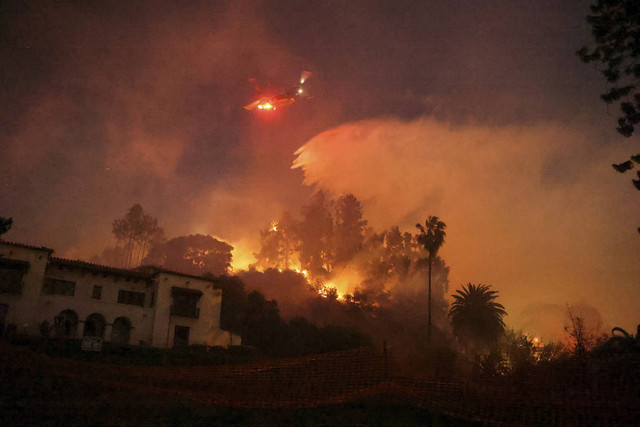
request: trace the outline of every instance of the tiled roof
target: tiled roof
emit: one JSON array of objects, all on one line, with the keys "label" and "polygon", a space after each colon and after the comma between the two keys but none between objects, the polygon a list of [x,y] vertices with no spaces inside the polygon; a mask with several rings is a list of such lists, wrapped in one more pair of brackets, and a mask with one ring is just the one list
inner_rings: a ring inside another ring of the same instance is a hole
[{"label": "tiled roof", "polygon": [[149,280],[153,277],[153,274],[149,274],[133,270],[117,268],[104,265],[96,264],[78,260],[73,260],[55,257],[51,257],[49,260],[49,265],[62,266],[69,268],[74,268],[94,272],[104,273],[128,277],[136,279]]},{"label": "tiled roof", "polygon": [[162,273],[174,275],[192,279],[207,281],[213,283],[214,281],[213,279],[209,279],[201,276],[193,275],[185,273],[178,272],[166,269],[160,267],[150,266],[141,266],[140,268],[144,269],[146,268],[154,270],[154,275]]},{"label": "tiled roof", "polygon": [[[132,269],[125,269],[102,265],[79,260],[74,260],[56,257],[49,257],[49,265],[65,266],[69,268],[75,268],[93,272],[105,273],[138,279],[147,280],[151,279],[161,273],[174,275],[192,279],[214,282],[213,280],[194,275],[173,271],[166,269],[153,266],[143,266]],[[36,250],[44,251],[50,254],[55,250],[44,247],[40,247],[19,243],[0,240],[1,243],[13,246]]]},{"label": "tiled roof", "polygon": [[36,250],[44,251],[49,253],[50,254],[54,252],[54,250],[46,247],[41,247],[25,244],[14,242],[7,241],[3,240],[0,239],[0,243],[6,244],[12,246],[19,247]]},{"label": "tiled roof", "polygon": [[132,269],[124,269],[103,265],[91,263],[79,260],[73,260],[55,257],[51,257],[49,261],[49,265],[62,265],[71,268],[77,268],[89,271],[111,274],[129,277],[137,279],[148,280],[153,278],[159,274],[163,273],[188,278],[213,282],[213,280],[194,275],[186,274],[152,266],[143,266]]}]

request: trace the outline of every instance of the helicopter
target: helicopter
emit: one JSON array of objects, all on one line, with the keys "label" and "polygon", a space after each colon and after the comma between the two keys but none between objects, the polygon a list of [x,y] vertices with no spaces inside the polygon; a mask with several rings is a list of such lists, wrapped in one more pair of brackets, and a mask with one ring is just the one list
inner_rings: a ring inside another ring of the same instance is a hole
[{"label": "helicopter", "polygon": [[310,99],[311,97],[307,95],[303,87],[304,82],[312,73],[308,71],[303,71],[300,78],[298,85],[289,89],[283,94],[271,97],[263,95],[263,91],[258,85],[256,79],[248,79],[254,86],[260,98],[244,107],[244,109],[251,111],[257,108],[258,110],[269,111],[275,110],[280,107],[290,105],[296,102],[298,98],[303,97]]}]

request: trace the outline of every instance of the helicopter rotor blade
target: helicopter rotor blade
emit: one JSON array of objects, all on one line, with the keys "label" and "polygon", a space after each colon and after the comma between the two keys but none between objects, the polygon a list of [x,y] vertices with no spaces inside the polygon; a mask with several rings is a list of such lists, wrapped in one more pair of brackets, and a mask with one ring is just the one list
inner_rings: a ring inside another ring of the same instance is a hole
[{"label": "helicopter rotor blade", "polygon": [[259,99],[255,101],[245,106],[244,105],[244,109],[248,110],[250,111],[254,109],[260,104],[261,100],[262,99]]},{"label": "helicopter rotor blade", "polygon": [[308,77],[311,76],[312,73],[308,71],[303,71],[301,74],[300,80],[300,84],[303,84]]}]

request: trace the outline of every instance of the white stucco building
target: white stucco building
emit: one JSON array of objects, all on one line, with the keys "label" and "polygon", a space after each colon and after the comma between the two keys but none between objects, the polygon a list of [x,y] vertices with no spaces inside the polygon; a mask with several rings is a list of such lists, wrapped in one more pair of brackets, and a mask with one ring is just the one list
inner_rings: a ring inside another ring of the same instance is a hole
[{"label": "white stucco building", "polygon": [[220,328],[222,292],[211,280],[151,267],[127,270],[53,257],[53,249],[0,241],[0,324],[16,326],[18,332],[30,335],[40,335],[40,327],[45,320],[52,326],[51,335],[63,338],[99,337],[108,342],[144,345],[165,348],[181,345],[201,344],[211,346],[240,345],[240,338]]}]

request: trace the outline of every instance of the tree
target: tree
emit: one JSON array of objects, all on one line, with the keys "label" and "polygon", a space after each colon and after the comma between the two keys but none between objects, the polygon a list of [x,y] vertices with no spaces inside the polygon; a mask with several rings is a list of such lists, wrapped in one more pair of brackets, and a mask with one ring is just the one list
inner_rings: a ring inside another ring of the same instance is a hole
[{"label": "tree", "polygon": [[[586,63],[596,62],[604,65],[602,72],[608,83],[607,92],[601,95],[601,99],[608,104],[619,104],[621,114],[619,115],[617,130],[622,136],[629,137],[635,132],[635,127],[640,121],[640,94],[638,90],[640,83],[640,3],[636,0],[598,0],[590,8],[591,13],[586,18],[591,27],[591,31],[595,44],[591,46],[585,46],[576,52],[581,60]],[[640,153],[631,156],[627,161],[613,165],[614,169],[623,173],[633,168],[635,164],[640,164]],[[633,181],[634,186],[640,191],[640,179]]]},{"label": "tree", "polygon": [[270,267],[263,272],[252,270],[239,272],[238,276],[246,285],[248,289],[257,289],[267,297],[278,301],[279,307],[283,315],[295,315],[307,301],[315,296],[313,289],[307,281],[304,275],[291,270],[278,270]]},{"label": "tree", "polygon": [[206,274],[203,276],[214,280],[216,286],[222,289],[222,296],[220,320],[220,325],[222,329],[241,335],[243,332],[242,320],[248,307],[248,303],[247,296],[245,292],[245,286],[242,280],[236,276],[227,276],[223,275],[216,278],[212,275]]},{"label": "tree", "polygon": [[0,217],[0,236],[6,233],[11,228],[12,224],[12,218],[8,218]]},{"label": "tree", "polygon": [[498,295],[497,291],[490,290],[490,285],[476,285],[469,283],[452,296],[454,300],[449,311],[449,315],[453,331],[460,341],[470,347],[475,347],[483,348],[488,345],[495,344],[504,333],[505,326],[503,317],[507,314],[503,306],[495,301]]},{"label": "tree", "polygon": [[620,327],[613,327],[610,338],[600,344],[595,350],[596,353],[603,354],[607,354],[640,353],[640,324],[637,327],[637,333],[635,337],[622,328]]},{"label": "tree", "polygon": [[311,203],[302,209],[302,220],[299,226],[298,234],[300,238],[300,260],[302,269],[306,269],[315,277],[324,273],[331,269],[333,262],[333,255],[331,251],[331,245],[333,234],[333,219],[329,208],[329,204],[323,192],[319,191],[314,197]]},{"label": "tree", "polygon": [[260,231],[261,249],[260,253],[254,255],[257,260],[256,265],[265,269],[272,268],[283,269],[285,270],[290,269],[292,264],[295,264],[296,253],[300,245],[297,232],[298,228],[298,222],[288,212],[284,212],[278,221],[273,221],[265,230]]},{"label": "tree", "polygon": [[566,311],[568,323],[564,328],[568,336],[568,340],[575,356],[582,357],[589,351],[596,347],[602,341],[603,337],[600,333],[601,320],[598,315],[594,317],[594,313],[589,311],[589,306],[582,306],[568,306]]},{"label": "tree", "polygon": [[383,233],[384,241],[384,250],[382,256],[383,261],[388,268],[388,272],[403,276],[407,274],[413,258],[410,247],[406,246],[415,243],[410,233],[401,233],[398,226],[393,226],[387,231]]},{"label": "tree", "polygon": [[336,263],[345,263],[351,260],[358,251],[362,248],[364,237],[364,231],[368,221],[363,220],[363,212],[362,205],[353,194],[345,194],[339,198],[336,204],[335,229],[336,230],[335,239],[336,244],[335,259]]},{"label": "tree", "polygon": [[509,363],[509,372],[517,372],[532,366],[536,363],[536,348],[533,339],[529,337],[520,331],[508,330],[505,334],[503,344],[504,352]]},{"label": "tree", "polygon": [[431,322],[431,307],[432,269],[432,263],[440,247],[444,244],[445,240],[446,232],[445,233],[446,224],[439,220],[438,216],[429,216],[425,223],[425,227],[418,223],[416,227],[420,230],[420,234],[417,236],[417,240],[428,253],[428,340],[431,340],[432,325]]},{"label": "tree", "polygon": [[260,231],[260,235],[261,249],[259,253],[253,253],[257,261],[254,266],[262,267],[263,269],[270,268],[279,268],[281,261],[280,257],[281,235],[278,231],[278,225],[276,221],[274,221],[265,229]]},{"label": "tree", "polygon": [[176,237],[166,242],[153,245],[143,263],[147,265],[154,265],[187,274],[198,275],[210,273],[216,276],[227,273],[231,264],[233,246],[207,235],[194,234],[194,235]]},{"label": "tree", "polygon": [[112,232],[116,238],[116,249],[115,253],[119,253],[118,249],[122,242],[124,249],[122,252],[123,257],[117,264],[126,268],[139,264],[141,260],[145,257],[149,248],[153,243],[157,243],[164,240],[164,232],[162,228],[158,226],[158,220],[145,213],[143,207],[139,204],[134,204],[129,210],[124,218],[116,219],[112,224]]},{"label": "tree", "polygon": [[283,324],[280,314],[277,301],[273,300],[267,300],[260,292],[254,291],[247,295],[247,306],[242,319],[242,335],[244,344],[255,346],[262,351],[266,353],[272,353],[279,351],[278,340],[282,338]]},{"label": "tree", "polygon": [[299,249],[300,241],[298,234],[298,221],[292,217],[290,213],[285,211],[281,216],[277,224],[278,233],[280,238],[279,249],[279,255],[282,266],[285,270],[290,269],[291,265],[295,263],[296,253]]}]

